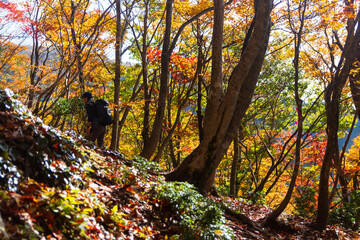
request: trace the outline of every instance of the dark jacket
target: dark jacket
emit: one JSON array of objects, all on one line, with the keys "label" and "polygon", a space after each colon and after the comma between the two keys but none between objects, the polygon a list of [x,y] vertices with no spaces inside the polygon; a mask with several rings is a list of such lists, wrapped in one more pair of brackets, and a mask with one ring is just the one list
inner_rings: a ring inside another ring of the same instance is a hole
[{"label": "dark jacket", "polygon": [[88,122],[91,122],[91,127],[93,128],[97,127],[99,123],[98,121],[98,117],[97,110],[95,102],[92,99],[88,100],[88,101],[85,106],[87,112],[88,118]]}]

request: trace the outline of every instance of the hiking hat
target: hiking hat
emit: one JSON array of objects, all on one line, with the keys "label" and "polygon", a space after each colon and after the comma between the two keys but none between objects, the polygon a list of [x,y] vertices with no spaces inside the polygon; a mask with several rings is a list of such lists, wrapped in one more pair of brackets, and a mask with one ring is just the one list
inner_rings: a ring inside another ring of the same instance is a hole
[{"label": "hiking hat", "polygon": [[93,96],[92,95],[90,92],[86,92],[82,94],[82,99],[87,98],[90,100],[90,98],[91,100]]}]

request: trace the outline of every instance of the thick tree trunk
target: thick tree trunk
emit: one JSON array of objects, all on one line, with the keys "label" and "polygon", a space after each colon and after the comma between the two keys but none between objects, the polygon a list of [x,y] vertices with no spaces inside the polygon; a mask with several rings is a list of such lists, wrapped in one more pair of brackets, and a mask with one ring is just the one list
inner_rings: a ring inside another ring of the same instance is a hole
[{"label": "thick tree trunk", "polygon": [[[209,192],[213,187],[217,167],[225,154],[239,127],[242,119],[251,101],[264,58],[268,43],[270,28],[270,13],[272,9],[272,0],[260,0],[256,11],[254,28],[248,43],[239,63],[235,68],[229,80],[228,90],[222,99],[222,89],[220,89],[221,84],[216,79],[223,75],[219,72],[219,65],[215,67],[212,80],[212,85],[209,96],[209,101],[205,111],[204,128],[204,139],[194,151],[182,162],[178,168],[166,175],[166,180],[187,181],[194,184],[202,192]],[[223,24],[223,17],[224,9],[223,0],[215,1],[215,10],[214,31],[222,31],[222,27],[217,26]],[[217,32],[212,33],[215,37],[220,34]],[[217,49],[218,46],[213,46],[213,51]],[[222,44],[217,41],[216,44]]]},{"label": "thick tree trunk", "polygon": [[215,9],[214,12],[214,24],[212,38],[212,59],[211,80],[210,89],[207,101],[207,106],[205,110],[205,115],[203,125],[204,136],[212,136],[213,129],[209,126],[215,126],[216,119],[216,115],[222,99],[223,95],[223,90],[222,53],[223,36],[224,16],[225,5],[223,0],[213,0]]}]

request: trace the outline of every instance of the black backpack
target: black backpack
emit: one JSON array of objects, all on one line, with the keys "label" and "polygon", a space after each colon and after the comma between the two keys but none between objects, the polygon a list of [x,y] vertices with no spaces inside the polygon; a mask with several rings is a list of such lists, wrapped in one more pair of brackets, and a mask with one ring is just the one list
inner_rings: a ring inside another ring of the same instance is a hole
[{"label": "black backpack", "polygon": [[96,100],[95,103],[97,111],[99,123],[104,126],[109,125],[113,123],[113,118],[111,112],[111,111],[108,106],[109,104],[106,100],[102,99],[98,99],[100,100]]}]

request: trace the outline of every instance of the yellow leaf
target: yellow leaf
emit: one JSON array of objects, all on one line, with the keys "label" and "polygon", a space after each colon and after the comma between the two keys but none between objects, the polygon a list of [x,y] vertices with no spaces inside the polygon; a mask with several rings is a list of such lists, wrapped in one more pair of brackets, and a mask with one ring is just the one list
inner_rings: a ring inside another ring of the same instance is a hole
[{"label": "yellow leaf", "polygon": [[112,208],[111,213],[114,214],[118,211],[118,205],[116,205]]}]

